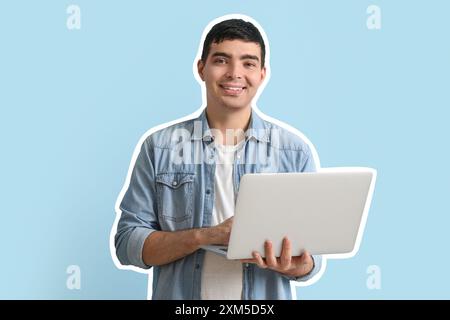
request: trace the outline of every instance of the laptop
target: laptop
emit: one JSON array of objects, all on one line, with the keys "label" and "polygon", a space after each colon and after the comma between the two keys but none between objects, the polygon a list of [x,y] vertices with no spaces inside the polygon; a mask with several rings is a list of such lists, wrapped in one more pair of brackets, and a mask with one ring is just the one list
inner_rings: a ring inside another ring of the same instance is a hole
[{"label": "laptop", "polygon": [[257,251],[264,257],[264,240],[271,240],[277,258],[281,255],[282,240],[286,235],[292,242],[292,256],[300,255],[305,249],[311,254],[345,254],[354,255],[358,249],[370,205],[376,178],[376,170],[369,168],[325,168],[318,172],[304,173],[267,173],[245,174],[241,180],[236,202],[234,219],[228,246],[209,245],[202,248],[230,259],[243,259],[252,258],[252,252]]}]

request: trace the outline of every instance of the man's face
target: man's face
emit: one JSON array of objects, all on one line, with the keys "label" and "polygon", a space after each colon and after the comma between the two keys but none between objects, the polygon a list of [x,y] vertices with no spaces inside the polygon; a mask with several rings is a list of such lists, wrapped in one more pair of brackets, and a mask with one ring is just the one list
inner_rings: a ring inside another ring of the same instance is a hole
[{"label": "man's face", "polygon": [[207,94],[207,99],[208,105],[212,104],[216,107],[222,108],[235,109],[249,107],[252,100],[265,77],[266,69],[261,67],[261,49],[258,43],[239,40],[225,40],[219,43],[212,43],[205,64],[200,60],[198,63],[198,71],[201,79],[205,82]]}]

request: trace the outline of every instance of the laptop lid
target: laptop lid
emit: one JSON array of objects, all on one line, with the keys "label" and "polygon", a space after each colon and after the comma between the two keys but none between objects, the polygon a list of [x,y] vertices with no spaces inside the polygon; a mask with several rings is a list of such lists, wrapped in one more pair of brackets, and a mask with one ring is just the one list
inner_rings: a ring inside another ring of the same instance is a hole
[{"label": "laptop lid", "polygon": [[276,257],[281,255],[282,238],[286,236],[292,241],[292,255],[300,255],[305,248],[312,254],[339,254],[348,253],[353,256],[358,249],[361,238],[375,183],[376,170],[368,168],[331,168],[311,173],[269,173],[247,174],[242,177],[236,203],[236,207],[227,255],[227,259],[241,259],[252,258],[252,253],[255,249],[264,256],[264,240],[272,240]]}]

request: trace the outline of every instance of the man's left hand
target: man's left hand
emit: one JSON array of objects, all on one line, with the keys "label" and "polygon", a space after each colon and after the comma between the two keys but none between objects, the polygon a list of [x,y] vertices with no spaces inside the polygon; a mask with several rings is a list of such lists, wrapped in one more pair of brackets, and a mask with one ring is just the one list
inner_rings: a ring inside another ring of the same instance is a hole
[{"label": "man's left hand", "polygon": [[246,259],[240,261],[244,263],[255,263],[261,268],[267,268],[278,272],[288,276],[299,277],[306,275],[313,269],[314,263],[312,257],[306,250],[299,256],[292,257],[291,241],[286,236],[283,240],[283,244],[280,258],[276,258],[274,254],[273,245],[271,241],[265,241],[265,258],[262,258],[261,254],[256,251],[252,253],[254,259]]}]

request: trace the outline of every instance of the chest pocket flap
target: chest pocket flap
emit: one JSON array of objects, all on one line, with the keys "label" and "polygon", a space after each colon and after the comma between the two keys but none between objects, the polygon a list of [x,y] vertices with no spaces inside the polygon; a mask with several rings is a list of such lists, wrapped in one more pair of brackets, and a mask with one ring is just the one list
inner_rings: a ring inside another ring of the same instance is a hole
[{"label": "chest pocket flap", "polygon": [[161,223],[169,230],[176,230],[188,227],[192,219],[194,196],[194,192],[193,188],[195,173],[177,172],[172,173],[161,173],[156,175],[156,189],[158,197],[158,214],[162,220]]}]

